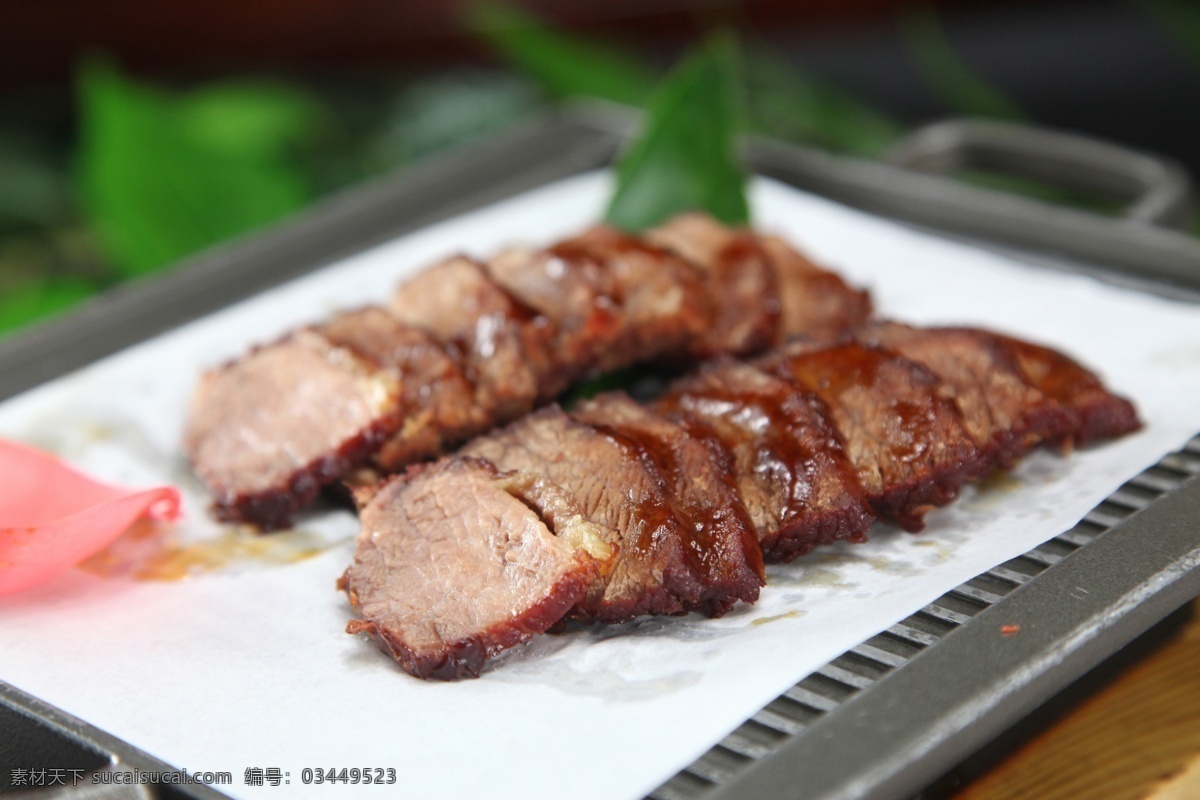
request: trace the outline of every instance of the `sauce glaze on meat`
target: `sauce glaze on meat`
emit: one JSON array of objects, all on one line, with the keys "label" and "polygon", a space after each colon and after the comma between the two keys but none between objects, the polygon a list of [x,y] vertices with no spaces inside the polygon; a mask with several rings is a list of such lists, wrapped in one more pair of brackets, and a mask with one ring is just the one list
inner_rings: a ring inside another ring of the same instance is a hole
[{"label": "sauce glaze on meat", "polygon": [[286,526],[294,512],[311,502],[322,488],[364,465],[387,473],[437,455],[479,433],[522,416],[582,379],[639,362],[687,362],[717,354],[747,355],[780,343],[788,336],[837,334],[866,321],[871,312],[868,297],[777,240],[728,228],[700,215],[686,215],[639,239],[600,226],[544,250],[508,249],[485,264],[459,255],[432,267],[401,285],[387,305],[353,311],[295,333],[203,376],[194,394],[184,436],[184,450],[197,474],[210,489],[218,518],[274,528]]},{"label": "sauce glaze on meat", "polygon": [[[715,616],[758,597],[763,560],[787,561],[825,543],[864,540],[874,518],[888,519],[913,532],[922,529],[928,511],[953,501],[963,485],[1043,444],[1060,449],[1128,433],[1141,425],[1131,403],[1108,392],[1096,376],[1059,352],[981,330],[965,328],[921,329],[881,321],[831,340],[792,342],[751,362],[718,359],[681,379],[645,409],[620,393],[601,396],[568,413],[554,406],[471,442],[458,454],[392,478],[363,507],[358,553],[341,582],[362,617],[347,630],[369,632],[411,673],[420,677],[475,676],[495,654],[569,619],[620,621],[644,614],[678,614],[696,610]],[[481,477],[510,486],[508,492],[475,491]],[[511,532],[496,528],[519,518]]]}]

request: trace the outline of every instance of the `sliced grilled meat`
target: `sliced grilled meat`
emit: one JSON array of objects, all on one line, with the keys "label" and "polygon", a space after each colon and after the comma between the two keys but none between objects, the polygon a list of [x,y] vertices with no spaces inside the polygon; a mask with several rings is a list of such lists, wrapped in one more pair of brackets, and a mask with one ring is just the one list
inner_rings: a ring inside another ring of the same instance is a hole
[{"label": "sliced grilled meat", "polygon": [[[461,256],[440,263],[400,286],[387,309],[369,309],[261,350],[200,380],[184,438],[186,455],[213,492],[219,517],[273,527],[285,526],[291,513],[308,503],[319,488],[371,460],[384,473],[436,455],[473,434],[518,417],[586,376],[648,360],[681,361],[712,352],[749,352],[774,344],[787,334],[826,332],[834,316],[847,325],[862,322],[869,310],[863,293],[847,288],[836,276],[814,268],[779,242],[771,246],[787,256],[768,257],[751,234],[692,219],[688,226],[735,242],[698,265],[653,244],[600,227],[540,252],[508,250],[486,265]],[[316,396],[329,407],[344,393],[346,409],[296,410]],[[806,296],[813,290],[830,294],[820,300]],[[810,331],[804,309],[815,310]]]},{"label": "sliced grilled meat", "polygon": [[[648,241],[678,253],[706,271],[717,309],[711,329],[696,351],[701,356],[750,354],[781,343],[783,338],[801,334],[816,338],[829,338],[866,323],[872,312],[868,293],[848,286],[838,275],[820,268],[777,236],[758,236],[748,230],[730,229],[703,214],[685,214],[646,234]],[[779,304],[763,303],[762,297],[780,297]]]},{"label": "sliced grilled meat", "polygon": [[593,346],[591,356],[582,362],[564,361],[563,366],[577,376],[602,372],[681,353],[710,326],[713,307],[704,275],[693,265],[666,251],[607,227],[597,227],[546,250],[546,256],[561,263],[565,271],[574,271],[598,264],[611,283],[609,303],[620,315],[612,337],[601,346]]},{"label": "sliced grilled meat", "polygon": [[[365,503],[358,556],[343,582],[364,618],[347,629],[370,632],[410,673],[448,678],[477,673],[488,656],[566,618],[615,622],[643,614],[722,613],[738,600],[754,601],[762,574],[756,543],[770,559],[787,560],[824,542],[861,541],[874,513],[918,531],[929,508],[950,502],[964,484],[1042,441],[1070,441],[1134,427],[1122,414],[1128,403],[1109,394],[1092,374],[1057,353],[982,331],[959,328],[921,330],[887,322],[834,342],[794,342],[750,365],[721,359],[678,381],[648,409],[618,392],[584,403],[570,416],[554,406],[473,441],[458,455],[394,481]],[[532,565],[549,552],[541,579],[516,583],[505,564]],[[1042,369],[1029,379],[1018,355]]]},{"label": "sliced grilled meat", "polygon": [[480,415],[494,422],[504,422],[525,414],[532,409],[542,393],[542,385],[551,371],[550,346],[555,332],[547,319],[515,299],[494,281],[483,265],[464,257],[458,257],[438,264],[401,285],[392,297],[390,311],[402,323],[426,332],[451,347],[474,390],[474,400]]},{"label": "sliced grilled meat", "polygon": [[374,455],[374,461],[385,470],[395,471],[410,463],[441,451],[445,445],[457,443],[486,428],[488,417],[475,399],[473,387],[455,358],[436,340],[421,330],[405,325],[382,308],[369,308],[338,316],[320,330],[334,344],[347,348],[391,376],[400,388],[400,407],[404,412],[401,423]]},{"label": "sliced grilled meat", "polygon": [[1014,355],[1013,349],[995,335],[983,330],[962,328],[920,328],[890,322],[868,325],[855,335],[859,342],[883,347],[921,364],[931,370],[941,381],[940,394],[955,402],[962,413],[967,430],[974,442],[1000,466],[1008,467],[1033,447],[1045,441],[1058,441],[1079,427],[1078,414],[1032,385]]},{"label": "sliced grilled meat", "polygon": [[605,261],[588,258],[563,258],[556,255],[553,248],[546,250],[511,248],[499,254],[486,265],[493,279],[524,304],[536,310],[556,326],[557,332],[551,355],[558,380],[547,386],[547,393],[552,395],[566,387],[577,371],[589,372],[622,336],[625,323],[614,278]]},{"label": "sliced grilled meat", "polygon": [[1049,348],[1009,337],[1000,336],[999,340],[1013,355],[1030,383],[1050,398],[1060,403],[1078,415],[1078,425],[1070,433],[1063,436],[1059,443],[1062,447],[1083,446],[1099,440],[1121,436],[1140,429],[1141,423],[1131,402],[1108,391],[1097,376],[1065,355]]},{"label": "sliced grilled meat", "polygon": [[213,493],[215,514],[225,521],[253,520],[268,529],[285,525],[296,508],[313,501],[322,486],[334,481],[376,449],[402,422],[401,388],[392,373],[380,370],[378,364],[330,341],[317,329],[304,329],[203,376],[190,405],[184,446],[197,474]]},{"label": "sliced grilled meat", "polygon": [[939,393],[942,383],[928,368],[883,350],[854,343],[828,344],[792,344],[759,362],[762,368],[815,395],[824,406],[822,411],[845,443],[846,451],[876,516],[893,520],[910,532],[922,530],[926,512],[953,500],[966,482],[979,478],[989,466],[985,453],[972,441],[958,407]]},{"label": "sliced grilled meat", "polygon": [[584,516],[616,554],[614,561],[578,605],[574,613],[580,618],[611,622],[624,621],[643,614],[680,614],[706,603],[708,590],[689,567],[686,540],[680,521],[671,507],[668,481],[634,441],[617,433],[604,432],[569,417],[556,406],[549,406],[512,425],[472,441],[461,452],[465,455],[483,458],[526,481],[546,480],[576,498]]},{"label": "sliced grilled meat", "polygon": [[649,242],[676,252],[703,270],[713,293],[716,312],[705,335],[693,345],[694,352],[701,358],[719,354],[744,355],[760,351],[778,342],[780,326],[779,278],[753,234],[748,231],[728,228],[703,215],[688,213],[647,234]]},{"label": "sliced grilled meat", "polygon": [[609,393],[588,401],[572,412],[572,417],[618,440],[630,441],[642,461],[647,462],[664,478],[667,503],[679,522],[685,562],[701,589],[700,597],[688,598],[685,605],[719,617],[738,601],[755,602],[763,581],[763,561],[753,523],[735,488],[729,454],[715,439],[689,436],[679,426],[621,393]]},{"label": "sliced grilled meat", "polygon": [[553,529],[490,463],[469,459],[452,459],[414,470],[403,480],[392,480],[361,509],[362,532],[355,558],[339,583],[364,619],[349,622],[348,633],[369,632],[407,671],[419,677],[456,678],[478,675],[487,659],[547,629],[581,599],[599,572],[589,546],[605,557],[607,551],[578,514],[563,514]]},{"label": "sliced grilled meat", "polygon": [[781,305],[781,328],[789,336],[801,334],[814,338],[830,338],[867,322],[873,312],[868,292],[851,287],[837,275],[819,267],[777,236],[760,237],[760,244],[778,277],[781,296],[789,300]]},{"label": "sliced grilled meat", "polygon": [[675,382],[654,407],[680,421],[693,436],[715,436],[732,454],[734,480],[751,517],[766,560],[789,561],[817,546],[841,540],[862,541],[874,518],[857,477],[840,440],[807,392],[798,392],[793,385],[740,362],[722,358]]}]

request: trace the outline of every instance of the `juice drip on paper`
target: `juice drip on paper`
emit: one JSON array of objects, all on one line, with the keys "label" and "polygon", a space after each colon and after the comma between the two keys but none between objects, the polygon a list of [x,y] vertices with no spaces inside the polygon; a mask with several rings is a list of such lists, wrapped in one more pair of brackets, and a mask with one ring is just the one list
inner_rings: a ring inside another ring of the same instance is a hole
[{"label": "juice drip on paper", "polygon": [[1022,488],[1023,484],[1022,480],[1009,471],[1001,469],[994,469],[975,485],[975,493],[963,504],[971,509],[982,512],[987,512],[993,510],[1010,495]]},{"label": "juice drip on paper", "polygon": [[106,578],[128,578],[147,581],[172,581],[246,565],[284,565],[296,563],[318,555],[329,547],[330,543],[313,533],[299,529],[264,535],[247,526],[227,526],[216,537],[186,544],[180,543],[172,527],[149,520],[141,520],[112,544],[80,564],[80,568],[94,575]]}]

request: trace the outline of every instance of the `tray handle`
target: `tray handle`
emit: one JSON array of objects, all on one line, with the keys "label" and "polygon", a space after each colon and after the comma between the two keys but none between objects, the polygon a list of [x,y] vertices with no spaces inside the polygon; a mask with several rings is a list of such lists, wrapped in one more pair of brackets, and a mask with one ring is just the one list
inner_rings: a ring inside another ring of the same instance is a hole
[{"label": "tray handle", "polygon": [[933,123],[917,129],[887,152],[883,160],[895,165],[921,171],[945,173],[966,169],[979,169],[1037,180],[1067,189],[1127,202],[1121,216],[1141,223],[1186,230],[1192,227],[1193,188],[1188,172],[1174,161],[1075,133],[1002,122],[954,119]]}]

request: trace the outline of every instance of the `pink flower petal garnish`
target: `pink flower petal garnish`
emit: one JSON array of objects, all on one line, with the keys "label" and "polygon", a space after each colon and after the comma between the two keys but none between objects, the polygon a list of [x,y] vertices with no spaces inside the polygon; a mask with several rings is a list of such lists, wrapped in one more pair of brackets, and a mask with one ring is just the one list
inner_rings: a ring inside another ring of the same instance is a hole
[{"label": "pink flower petal garnish", "polygon": [[135,491],[107,486],[82,475],[56,458],[29,447],[0,439],[0,594],[19,591],[52,578],[107,546],[145,514],[163,520],[174,520],[179,514],[180,498],[178,490],[172,487]]}]

